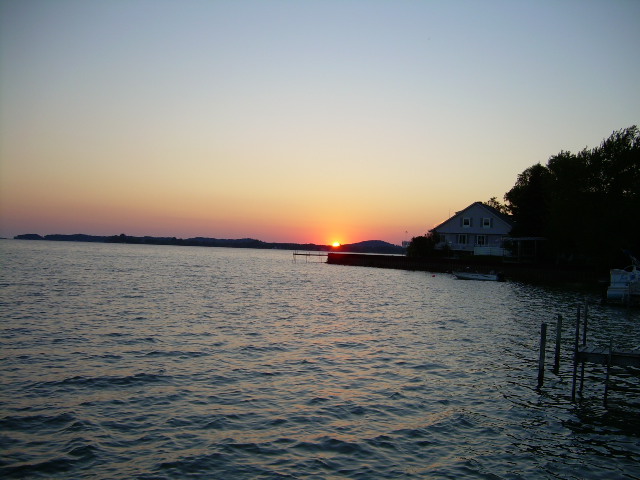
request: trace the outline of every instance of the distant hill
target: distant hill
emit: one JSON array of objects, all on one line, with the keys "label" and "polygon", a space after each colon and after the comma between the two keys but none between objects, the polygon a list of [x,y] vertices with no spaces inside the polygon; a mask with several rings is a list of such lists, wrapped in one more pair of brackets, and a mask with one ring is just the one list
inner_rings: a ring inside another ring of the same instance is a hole
[{"label": "distant hill", "polygon": [[380,240],[369,240],[356,243],[342,245],[336,250],[345,252],[358,253],[376,253],[399,254],[403,254],[406,250],[399,246]]},{"label": "distant hill", "polygon": [[327,245],[264,242],[260,240],[250,238],[234,239],[222,239],[199,237],[184,239],[173,237],[155,237],[147,236],[139,237],[122,234],[110,236],[97,236],[82,234],[52,234],[42,236],[38,234],[25,234],[15,236],[14,239],[23,240],[91,242],[162,245],[203,246],[208,247],[243,248],[320,251],[325,251],[353,253],[403,254],[405,250],[401,247],[381,240],[371,240],[334,247]]}]

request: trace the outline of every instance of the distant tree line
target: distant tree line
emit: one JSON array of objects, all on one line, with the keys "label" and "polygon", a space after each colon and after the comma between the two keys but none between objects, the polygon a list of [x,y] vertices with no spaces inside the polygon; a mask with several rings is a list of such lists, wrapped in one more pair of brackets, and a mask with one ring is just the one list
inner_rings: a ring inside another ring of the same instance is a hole
[{"label": "distant tree line", "polygon": [[[535,164],[518,175],[516,183],[504,196],[505,203],[501,203],[494,197],[484,203],[512,216],[515,225],[510,235],[516,237],[542,237],[546,239],[545,260],[560,263],[585,265],[601,268],[608,268],[629,261],[625,252],[634,252],[636,256],[640,255],[640,131],[636,125],[615,132],[597,147],[583,150],[575,154],[565,150],[549,158],[547,165]],[[435,244],[432,232],[424,236],[413,238],[407,253],[414,256],[426,256]]]},{"label": "distant tree line", "polygon": [[405,251],[402,247],[378,240],[364,241],[352,244],[347,244],[337,247],[307,243],[303,244],[297,243],[282,243],[266,242],[252,238],[232,239],[223,239],[199,237],[185,239],[173,237],[131,236],[123,233],[118,235],[108,236],[98,236],[83,234],[51,234],[42,236],[38,234],[23,234],[13,237],[20,240],[36,240],[90,242],[160,245],[192,246],[213,247],[238,248],[267,249],[294,250],[352,253],[401,254]]}]

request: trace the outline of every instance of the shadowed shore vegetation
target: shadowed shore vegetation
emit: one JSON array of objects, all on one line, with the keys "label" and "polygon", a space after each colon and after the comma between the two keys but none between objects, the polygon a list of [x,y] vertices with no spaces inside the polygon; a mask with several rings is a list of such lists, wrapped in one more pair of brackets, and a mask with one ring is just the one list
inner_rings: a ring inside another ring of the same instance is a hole
[{"label": "shadowed shore vegetation", "polygon": [[[535,164],[518,175],[515,185],[504,196],[504,204],[493,197],[486,204],[512,216],[515,225],[511,233],[512,237],[545,237],[544,249],[538,259],[538,263],[588,267],[598,270],[605,270],[616,266],[623,267],[629,264],[628,252],[638,256],[640,248],[640,131],[636,125],[614,132],[598,146],[575,153],[564,151],[550,157],[546,165]],[[434,249],[436,242],[432,231],[423,236],[413,238],[407,255],[418,258],[436,257],[448,254]]]}]

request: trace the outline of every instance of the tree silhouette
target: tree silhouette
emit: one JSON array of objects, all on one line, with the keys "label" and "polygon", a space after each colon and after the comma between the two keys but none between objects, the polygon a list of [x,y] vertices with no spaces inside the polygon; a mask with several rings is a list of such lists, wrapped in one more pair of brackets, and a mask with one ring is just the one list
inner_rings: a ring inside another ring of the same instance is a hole
[{"label": "tree silhouette", "polygon": [[575,261],[601,267],[609,266],[619,261],[620,252],[625,249],[640,253],[640,228],[637,223],[640,216],[640,131],[636,125],[615,132],[597,147],[583,150],[576,155],[564,150],[551,157],[546,166],[539,164],[533,165],[520,174],[515,185],[504,197],[516,223],[511,235],[518,236],[543,236],[548,239],[556,260]]}]

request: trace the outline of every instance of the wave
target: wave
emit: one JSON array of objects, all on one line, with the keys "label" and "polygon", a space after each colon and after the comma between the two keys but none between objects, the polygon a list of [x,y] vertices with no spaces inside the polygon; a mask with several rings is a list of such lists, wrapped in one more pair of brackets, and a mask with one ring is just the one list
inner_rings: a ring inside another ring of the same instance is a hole
[{"label": "wave", "polygon": [[172,377],[167,375],[143,373],[138,373],[133,375],[121,376],[106,376],[96,377],[74,376],[57,381],[41,382],[37,382],[31,385],[30,389],[35,389],[39,391],[46,391],[64,388],[99,389],[119,388],[126,387],[160,383],[167,383],[171,381]]},{"label": "wave", "polygon": [[6,416],[0,419],[0,430],[5,431],[14,431],[45,430],[49,431],[53,429],[57,431],[72,424],[77,420],[75,415],[68,412],[55,415],[45,415],[41,414],[33,415],[20,415]]},{"label": "wave", "polygon": [[194,358],[198,357],[209,356],[210,354],[206,352],[198,351],[181,351],[177,350],[173,351],[168,351],[154,350],[143,355],[150,357],[169,357],[190,358]]}]

